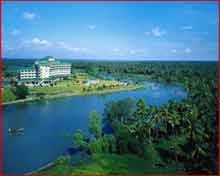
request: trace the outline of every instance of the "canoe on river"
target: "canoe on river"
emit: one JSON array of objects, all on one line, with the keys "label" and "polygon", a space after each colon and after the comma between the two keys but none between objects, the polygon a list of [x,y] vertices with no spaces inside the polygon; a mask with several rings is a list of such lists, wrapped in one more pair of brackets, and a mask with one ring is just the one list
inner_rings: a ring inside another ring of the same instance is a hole
[{"label": "canoe on river", "polygon": [[23,134],[24,130],[24,128],[19,128],[15,129],[9,128],[8,131],[8,133],[13,134]]}]

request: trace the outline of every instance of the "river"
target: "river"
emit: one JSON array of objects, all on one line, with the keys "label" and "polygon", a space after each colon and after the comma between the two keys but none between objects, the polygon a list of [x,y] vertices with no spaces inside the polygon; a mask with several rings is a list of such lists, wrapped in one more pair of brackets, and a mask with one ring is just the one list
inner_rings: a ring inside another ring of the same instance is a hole
[{"label": "river", "polygon": [[[105,103],[111,100],[119,100],[128,97],[132,97],[136,100],[140,98],[143,98],[146,104],[151,105],[159,106],[171,100],[182,101],[188,94],[180,87],[148,82],[145,89],[134,90],[130,91],[116,92],[104,95],[92,95],[68,97],[51,100],[47,100],[7,105],[2,108],[3,113],[2,124],[3,146],[3,174],[21,174],[33,171],[43,166],[56,159],[59,155],[67,153],[67,149],[72,146],[73,140],[72,135],[76,129],[81,129],[88,132],[88,115],[92,110],[96,110],[101,116],[103,113]],[[24,128],[24,135],[16,136],[11,136],[8,132],[8,128]]]}]

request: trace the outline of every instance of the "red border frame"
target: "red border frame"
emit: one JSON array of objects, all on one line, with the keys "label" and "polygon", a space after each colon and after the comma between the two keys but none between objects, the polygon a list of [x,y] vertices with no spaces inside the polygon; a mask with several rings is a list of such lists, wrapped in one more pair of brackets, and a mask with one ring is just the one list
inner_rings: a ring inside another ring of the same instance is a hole
[{"label": "red border frame", "polygon": [[[0,79],[0,126],[1,128],[2,126],[2,77],[2,3],[5,2],[55,2],[59,2],[57,1],[64,2],[131,2],[135,1],[140,2],[203,2],[201,3],[210,2],[218,2],[218,173],[213,175],[214,174],[134,174],[114,174],[114,176],[132,175],[137,176],[164,176],[162,175],[171,176],[175,176],[173,175],[182,176],[188,175],[197,176],[205,176],[209,175],[216,176],[220,176],[220,154],[219,150],[220,144],[220,99],[219,101],[220,95],[219,96],[220,90],[220,44],[219,46],[220,40],[220,28],[219,30],[220,24],[219,26],[220,18],[220,0],[0,0],[0,23],[1,21],[0,28]],[[2,171],[2,132],[0,127],[0,130],[0,176],[24,176],[28,174],[3,174]],[[29,174],[32,175],[41,176],[39,175],[46,176],[50,174],[48,174]],[[87,176],[101,175],[108,175],[106,174],[92,174],[88,175],[87,173]],[[75,176],[82,175],[84,174],[74,174]],[[62,176],[72,176],[66,174]]]},{"label": "red border frame", "polygon": [[220,34],[219,36],[220,32],[219,26],[220,18],[220,0],[218,0],[218,175],[220,175],[220,154],[219,150],[220,144],[220,99],[219,101],[220,94],[219,96],[220,90],[220,69],[219,71],[220,67],[220,44],[219,46],[220,40]]},{"label": "red border frame", "polygon": [[[1,22],[0,27],[0,47],[1,45],[0,52],[0,99],[1,97],[0,104],[0,128],[2,129],[2,4],[1,0],[0,1],[0,24]],[[0,132],[0,175],[3,175],[2,170],[2,157],[3,159],[2,154],[2,131],[1,129]]]}]

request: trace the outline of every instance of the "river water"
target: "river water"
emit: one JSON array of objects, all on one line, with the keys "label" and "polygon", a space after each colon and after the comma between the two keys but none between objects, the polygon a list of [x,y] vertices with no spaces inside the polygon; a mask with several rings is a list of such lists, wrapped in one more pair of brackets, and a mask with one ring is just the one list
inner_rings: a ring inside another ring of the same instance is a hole
[{"label": "river water", "polygon": [[[103,95],[91,95],[67,97],[58,99],[33,102],[29,102],[4,106],[2,110],[3,112],[2,124],[3,146],[3,174],[20,174],[30,172],[43,166],[56,159],[59,155],[67,153],[67,149],[72,146],[73,140],[72,135],[76,129],[81,129],[88,132],[88,118],[89,112],[96,110],[101,116],[103,113],[105,103],[111,100],[119,100],[128,97],[132,97],[136,100],[140,98],[143,98],[146,104],[151,105],[159,106],[166,103],[170,100],[182,101],[188,94],[180,87],[149,82],[145,84],[146,88],[137,90],[119,92]],[[8,128],[24,128],[24,135],[16,136],[15,135],[11,136],[8,132]]]}]

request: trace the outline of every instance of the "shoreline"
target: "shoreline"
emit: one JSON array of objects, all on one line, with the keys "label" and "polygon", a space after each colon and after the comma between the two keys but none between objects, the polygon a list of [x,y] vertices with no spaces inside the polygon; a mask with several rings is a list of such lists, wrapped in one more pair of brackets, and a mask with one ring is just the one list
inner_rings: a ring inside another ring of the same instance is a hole
[{"label": "shoreline", "polygon": [[[62,98],[74,96],[79,96],[94,95],[98,95],[110,93],[125,91],[135,90],[144,88],[144,86],[142,85],[136,85],[138,86],[129,87],[128,89],[128,87],[117,89],[110,89],[98,91],[90,92],[72,93],[64,93],[53,95],[47,95],[42,99],[34,97],[15,101],[2,104],[3,105],[17,104],[19,103],[35,101],[42,100],[53,99],[58,98]],[[36,174],[40,172],[48,169],[54,166],[54,160],[41,167],[32,171],[23,174],[25,175]]]},{"label": "shoreline", "polygon": [[31,97],[24,99],[16,100],[8,102],[2,103],[2,107],[3,106],[14,104],[29,102],[33,101],[46,100],[50,99],[61,98],[82,95],[82,96],[89,95],[96,95],[110,93],[124,91],[126,91],[135,90],[140,89],[145,87],[142,85],[136,85],[132,87],[128,87],[116,89],[111,89],[101,90],[89,92],[85,92],[71,93],[63,93],[52,95],[45,95],[45,97],[41,98],[35,97]]},{"label": "shoreline", "polygon": [[31,171],[27,173],[24,173],[24,175],[31,175],[32,173],[32,175],[35,174],[39,173],[40,172],[48,169],[54,166],[55,164],[53,160],[52,162],[50,162],[47,164],[35,170]]}]

